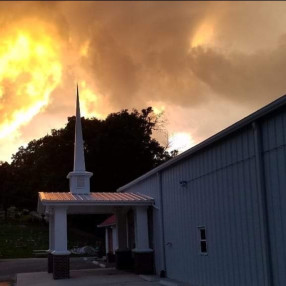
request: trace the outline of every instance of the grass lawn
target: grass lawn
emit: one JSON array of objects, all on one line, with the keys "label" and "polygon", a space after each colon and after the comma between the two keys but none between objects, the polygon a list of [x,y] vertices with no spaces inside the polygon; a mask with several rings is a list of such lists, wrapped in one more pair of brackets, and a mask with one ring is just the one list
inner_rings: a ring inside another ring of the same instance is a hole
[{"label": "grass lawn", "polygon": [[[31,222],[27,223],[16,220],[8,220],[6,223],[4,220],[0,220],[0,259],[15,258],[23,258],[36,257],[32,250],[47,250],[49,247],[49,231],[48,224],[43,222]],[[96,245],[96,239],[95,235],[76,229],[72,228],[68,228],[68,249],[75,247],[81,247],[87,245],[95,247]]]},{"label": "grass lawn", "polygon": [[8,223],[0,222],[0,233],[1,231],[0,240],[0,259],[9,258],[21,258],[34,257],[33,250],[48,249],[48,226],[39,224],[21,224],[14,222],[6,222]]}]

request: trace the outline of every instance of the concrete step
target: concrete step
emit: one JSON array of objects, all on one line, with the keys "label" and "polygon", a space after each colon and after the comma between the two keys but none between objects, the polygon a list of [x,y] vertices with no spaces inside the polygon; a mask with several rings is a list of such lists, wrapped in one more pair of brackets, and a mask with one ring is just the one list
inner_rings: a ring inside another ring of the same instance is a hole
[{"label": "concrete step", "polygon": [[188,284],[181,282],[171,279],[167,278],[161,278],[159,282],[161,284],[159,285],[170,286],[187,286]]},{"label": "concrete step", "polygon": [[159,285],[170,286],[179,286],[179,284],[173,281],[169,281],[169,279],[161,279],[159,283],[161,284]]},{"label": "concrete step", "polygon": [[98,266],[102,268],[106,268],[106,263],[105,263],[98,261],[92,261],[93,264]]},{"label": "concrete step", "polygon": [[154,275],[139,275],[139,277],[146,281],[150,282],[154,282],[159,281],[160,278],[158,276]]}]

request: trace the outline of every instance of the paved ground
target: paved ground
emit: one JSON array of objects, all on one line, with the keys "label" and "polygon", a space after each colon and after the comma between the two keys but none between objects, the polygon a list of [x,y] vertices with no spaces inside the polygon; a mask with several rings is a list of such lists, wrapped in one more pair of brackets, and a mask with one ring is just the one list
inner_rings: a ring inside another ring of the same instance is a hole
[{"label": "paved ground", "polygon": [[[47,258],[28,258],[24,259],[0,259],[0,286],[6,286],[3,281],[15,281],[17,273],[38,272],[42,272],[47,270]],[[70,260],[70,269],[95,269],[99,267],[92,263],[92,258],[81,258],[72,257]]]},{"label": "paved ground", "polygon": [[31,273],[17,274],[17,286],[82,286],[122,286],[126,285],[133,286],[155,286],[160,285],[159,281],[146,281],[137,275],[113,269],[97,269],[93,270],[75,270],[70,272],[71,279],[53,280],[52,275],[45,272]]}]

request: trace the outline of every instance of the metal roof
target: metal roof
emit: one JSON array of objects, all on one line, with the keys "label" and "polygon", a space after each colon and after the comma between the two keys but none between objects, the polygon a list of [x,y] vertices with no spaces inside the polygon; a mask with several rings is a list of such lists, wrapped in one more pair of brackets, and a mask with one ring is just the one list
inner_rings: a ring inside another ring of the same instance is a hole
[{"label": "metal roof", "polygon": [[48,205],[62,203],[69,205],[80,205],[84,204],[93,205],[130,205],[139,204],[150,205],[154,203],[154,199],[145,195],[137,193],[122,193],[100,192],[96,192],[88,194],[73,194],[69,192],[39,192],[39,199],[43,205]]},{"label": "metal roof", "polygon": [[121,192],[128,188],[145,179],[169,167],[170,166],[175,164],[183,159],[188,157],[197,152],[233,133],[240,129],[245,127],[251,123],[258,120],[263,117],[277,110],[283,106],[286,107],[286,95],[284,95],[279,98],[246,117],[214,135],[210,137],[204,141],[189,149],[172,159],[168,161],[153,169],[132,181],[121,187],[117,189],[117,192]]},{"label": "metal roof", "polygon": [[116,225],[116,219],[115,215],[113,215],[109,217],[100,224],[96,226],[98,227],[104,227]]}]

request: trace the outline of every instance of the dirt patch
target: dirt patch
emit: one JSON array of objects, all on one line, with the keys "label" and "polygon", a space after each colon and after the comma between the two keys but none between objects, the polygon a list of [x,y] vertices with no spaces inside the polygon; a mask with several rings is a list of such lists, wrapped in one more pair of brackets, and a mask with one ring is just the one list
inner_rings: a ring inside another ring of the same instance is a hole
[{"label": "dirt patch", "polygon": [[0,286],[10,286],[14,284],[10,281],[5,282],[7,281],[2,281],[4,282],[0,282]]}]

